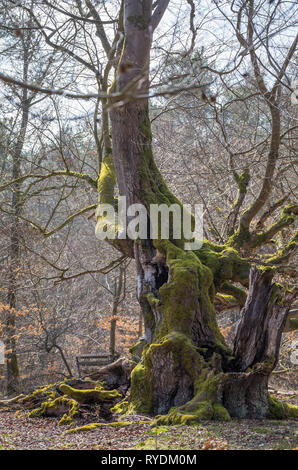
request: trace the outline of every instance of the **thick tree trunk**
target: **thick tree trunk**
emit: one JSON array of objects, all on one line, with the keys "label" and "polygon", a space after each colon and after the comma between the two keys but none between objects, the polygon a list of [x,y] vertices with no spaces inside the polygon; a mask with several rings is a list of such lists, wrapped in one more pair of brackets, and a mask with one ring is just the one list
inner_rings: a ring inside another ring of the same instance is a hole
[{"label": "thick tree trunk", "polygon": [[[276,415],[276,404],[271,401],[268,392],[268,378],[277,362],[281,336],[289,309],[294,296],[292,292],[282,292],[272,281],[272,273],[252,269],[250,276],[250,285],[247,301],[242,311],[242,316],[238,327],[233,355],[226,349],[218,336],[214,335],[212,344],[209,335],[204,334],[197,319],[196,309],[201,310],[204,305],[200,299],[200,293],[185,288],[185,284],[182,292],[175,289],[175,302],[168,311],[167,304],[171,294],[169,284],[175,282],[175,272],[171,272],[174,278],[159,290],[159,294],[151,304],[152,308],[158,308],[162,327],[155,330],[155,334],[150,343],[145,347],[141,361],[132,373],[131,405],[135,410],[157,414],[169,414],[165,417],[160,417],[160,422],[168,423],[195,422],[201,419],[229,419],[229,416],[243,418],[262,418]],[[188,287],[191,282],[186,268],[183,275]],[[169,327],[172,321],[171,329],[163,330],[165,324]],[[180,301],[184,309],[184,316],[179,305]]]},{"label": "thick tree trunk", "polygon": [[[248,263],[241,259],[235,250],[223,246],[217,247],[207,242],[196,252],[187,252],[169,240],[147,240],[134,241],[134,256],[136,261],[138,280],[138,296],[144,316],[145,338],[142,359],[132,372],[130,411],[169,415],[159,420],[166,423],[189,423],[204,419],[227,419],[231,416],[257,418],[271,415],[267,389],[268,377],[277,361],[281,335],[292,296],[287,293],[283,302],[278,302],[278,288],[272,284],[272,273],[252,271],[248,298],[243,311],[243,316],[237,334],[234,354],[227,346],[217,326],[214,304],[215,294],[226,279],[246,285],[248,276]],[[177,201],[167,188],[154,163],[151,147],[150,127],[147,108],[140,104],[131,103],[112,112],[114,160],[121,195],[126,195],[129,203],[141,202],[148,208],[151,203],[172,203]]]},{"label": "thick tree trunk", "polygon": [[[167,240],[140,240],[133,244],[138,276],[138,296],[144,315],[145,334],[144,349],[141,361],[132,372],[130,410],[158,414],[169,414],[160,420],[167,423],[192,422],[202,419],[229,419],[230,416],[259,418],[271,415],[267,388],[268,378],[277,361],[281,335],[293,295],[288,292],[281,303],[279,288],[272,283],[272,272],[251,271],[250,288],[242,319],[237,332],[234,354],[226,345],[217,326],[213,299],[221,283],[227,279],[246,284],[248,275],[248,264],[241,260],[235,250],[206,244],[197,252],[186,252]],[[130,145],[134,146],[130,163],[118,178],[125,178],[125,171],[134,172],[134,181],[139,181],[129,193],[131,202],[141,202],[147,207],[150,202],[163,203],[165,193],[169,201],[176,200],[168,190],[153,162],[150,137],[139,130],[134,120],[134,138],[128,133],[130,142],[115,157],[125,160],[131,155],[128,149]],[[127,129],[128,116],[141,116],[136,111],[130,115],[133,105],[129,104],[129,114],[122,110]],[[147,148],[146,154],[134,150],[137,143],[139,149]],[[159,180],[157,191],[151,179]],[[148,157],[151,175],[147,175]],[[119,128],[121,114],[117,111]],[[130,185],[124,185],[123,190],[127,189]],[[114,138],[118,141],[118,132]]]},{"label": "thick tree trunk", "polygon": [[[232,416],[247,417],[257,417],[268,416],[270,409],[267,390],[268,377],[277,360],[281,333],[292,296],[286,293],[284,302],[278,302],[277,287],[272,287],[272,274],[252,271],[249,294],[237,334],[234,353],[226,345],[217,325],[214,305],[215,295],[222,290],[227,281],[248,285],[249,265],[233,248],[205,242],[199,251],[184,251],[182,240],[148,239],[134,241],[133,255],[136,262],[138,281],[138,298],[143,311],[145,335],[138,348],[143,348],[141,360],[131,373],[131,392],[129,412],[163,414],[159,421],[166,423],[191,423],[203,419],[228,419]],[[113,161],[120,195],[125,196],[127,205],[141,203],[149,210],[151,204],[181,204],[169,190],[154,162],[151,144],[151,129],[147,99],[133,99],[133,92],[147,92],[148,82],[148,66],[152,32],[149,26],[150,9],[145,8],[151,1],[139,2],[133,0],[124,2],[124,21],[125,41],[114,89],[124,94],[110,110],[112,129]],[[100,189],[104,187],[105,175],[110,182],[113,169],[110,165],[108,175],[104,171],[100,178]],[[248,312],[252,312],[256,322],[252,323]],[[124,95],[129,86],[130,97]]]}]

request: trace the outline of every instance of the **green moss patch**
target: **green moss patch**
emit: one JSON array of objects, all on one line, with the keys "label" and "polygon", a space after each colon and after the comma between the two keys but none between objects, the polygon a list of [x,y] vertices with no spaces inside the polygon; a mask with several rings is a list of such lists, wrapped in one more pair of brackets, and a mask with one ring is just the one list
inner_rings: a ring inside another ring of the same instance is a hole
[{"label": "green moss patch", "polygon": [[65,394],[71,397],[75,400],[80,403],[98,403],[102,401],[114,399],[122,395],[116,390],[103,390],[99,388],[91,389],[79,390],[81,389],[75,389],[65,384],[61,384],[59,388]]},{"label": "green moss patch", "polygon": [[275,419],[296,418],[298,418],[298,406],[289,404],[279,401],[270,395],[269,396],[269,417]]},{"label": "green moss patch", "polygon": [[64,396],[65,397],[59,397],[52,401],[46,401],[42,402],[40,407],[31,411],[29,414],[30,418],[45,416],[52,417],[58,417],[63,415],[58,424],[61,425],[67,424],[71,424],[79,415],[79,407],[78,403],[74,400]]},{"label": "green moss patch", "polygon": [[86,425],[70,429],[65,432],[66,433],[86,432],[91,431],[97,429],[101,427],[106,427],[108,426],[116,428],[120,428],[128,426],[134,423],[130,421],[126,421],[120,422],[122,421],[116,421],[118,422],[104,423],[93,423]]}]

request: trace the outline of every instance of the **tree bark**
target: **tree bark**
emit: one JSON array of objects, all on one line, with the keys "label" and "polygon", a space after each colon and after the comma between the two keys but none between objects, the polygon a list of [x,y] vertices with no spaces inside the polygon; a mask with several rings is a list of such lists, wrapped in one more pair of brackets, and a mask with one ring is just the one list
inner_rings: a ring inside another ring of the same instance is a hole
[{"label": "tree bark", "polygon": [[242,311],[242,316],[237,329],[234,348],[235,366],[239,371],[244,371],[248,368],[258,363],[268,361],[272,370],[276,366],[278,359],[281,337],[286,321],[291,304],[295,295],[291,292],[286,293],[282,299],[279,287],[272,283],[273,275],[272,270],[263,272],[252,267],[250,274],[250,286],[245,306]]},{"label": "tree bark", "polygon": [[289,310],[295,296],[294,292],[283,292],[277,285],[272,282],[273,274],[272,270],[264,271],[252,268],[250,274],[250,284],[247,299],[241,313],[241,318],[237,330],[234,345],[233,373],[229,374],[229,378],[224,390],[224,403],[232,416],[258,418],[269,416],[268,380],[270,374],[277,364],[281,339]]},{"label": "tree bark", "polygon": [[[140,343],[143,350],[141,360],[132,371],[129,412],[162,414],[158,421],[165,423],[190,423],[205,419],[228,419],[232,416],[245,417],[262,417],[270,414],[267,389],[268,377],[277,360],[282,329],[292,297],[285,293],[285,301],[279,301],[278,287],[272,285],[272,273],[252,271],[248,298],[243,311],[243,316],[237,334],[234,353],[226,345],[217,325],[214,304],[216,293],[224,289],[225,281],[241,283],[244,287],[248,287],[249,263],[240,257],[237,251],[231,247],[205,242],[199,251],[184,251],[183,240],[163,240],[159,237],[153,240],[135,240],[133,254],[136,262],[138,281],[138,297],[144,317],[144,340]],[[112,155],[120,196],[126,196],[127,205],[141,203],[149,210],[151,204],[181,204],[168,188],[156,166],[152,150],[151,126],[149,116],[148,99],[134,99],[134,93],[146,93],[148,89],[148,69],[152,31],[150,27],[151,1],[126,0],[124,4],[124,23],[125,41],[113,90],[123,93],[120,99],[111,103],[110,116],[112,127]],[[251,321],[250,312],[254,312],[255,324]]]}]

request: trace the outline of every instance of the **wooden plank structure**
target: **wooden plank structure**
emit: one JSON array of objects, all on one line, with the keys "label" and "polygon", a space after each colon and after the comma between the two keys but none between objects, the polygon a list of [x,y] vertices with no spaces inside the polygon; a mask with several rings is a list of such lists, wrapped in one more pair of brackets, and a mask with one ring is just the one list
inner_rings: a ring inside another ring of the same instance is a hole
[{"label": "wooden plank structure", "polygon": [[76,363],[79,376],[81,376],[82,370],[83,369],[87,367],[99,367],[110,364],[120,357],[120,355],[118,354],[110,354],[92,355],[86,354],[88,355],[82,355],[76,356]]}]

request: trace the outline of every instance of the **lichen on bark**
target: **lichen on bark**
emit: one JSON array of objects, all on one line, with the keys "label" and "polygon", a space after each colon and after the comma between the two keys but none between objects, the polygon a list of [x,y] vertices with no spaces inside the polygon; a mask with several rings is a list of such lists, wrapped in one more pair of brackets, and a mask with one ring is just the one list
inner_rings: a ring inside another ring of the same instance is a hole
[{"label": "lichen on bark", "polygon": [[[141,279],[139,297],[143,310],[145,323],[145,343],[141,359],[131,374],[131,395],[126,411],[159,415],[158,422],[166,424],[193,423],[203,419],[222,419],[229,420],[231,416],[248,417],[270,416],[267,388],[267,379],[272,367],[258,367],[246,373],[235,368],[235,358],[233,353],[225,343],[217,324],[214,303],[216,292],[232,292],[244,304],[246,295],[245,290],[239,288],[233,283],[241,283],[244,289],[248,287],[250,263],[240,256],[236,248],[230,244],[220,245],[205,241],[199,251],[184,251],[183,246],[184,240],[163,240],[158,230],[159,237],[150,242],[139,240],[135,242],[135,251],[139,275]],[[152,153],[148,121],[145,127],[143,119],[141,130],[142,153],[137,168],[140,173],[141,189],[138,197],[147,207],[152,203],[165,204],[178,203],[157,170]],[[247,392],[237,407],[235,404],[235,393],[241,389]]]},{"label": "lichen on bark", "polygon": [[[162,414],[159,422],[196,422],[201,419],[228,419],[232,416],[246,417],[269,414],[267,383],[268,376],[276,360],[270,362],[269,348],[264,338],[269,338],[276,345],[275,356],[278,350],[282,325],[289,306],[290,298],[286,300],[284,307],[266,297],[266,305],[262,312],[263,324],[258,323],[254,332],[255,337],[264,339],[264,347],[250,363],[250,370],[242,369],[236,355],[237,347],[232,352],[225,342],[217,324],[214,304],[216,293],[230,294],[243,305],[243,316],[251,308],[255,314],[259,306],[255,301],[254,283],[249,284],[250,262],[241,255],[242,246],[253,247],[281,226],[271,228],[269,233],[252,235],[249,229],[251,213],[260,210],[255,205],[246,216],[241,214],[242,224],[229,237],[226,243],[220,245],[205,240],[199,250],[185,252],[183,236],[177,239],[173,236],[173,225],[170,220],[169,240],[162,240],[160,225],[154,238],[133,240],[133,255],[135,259],[138,279],[138,297],[144,317],[145,333],[141,343],[134,352],[134,360],[141,359],[131,373],[131,392],[128,404],[124,407],[127,412]],[[138,203],[149,209],[151,204],[177,205],[182,209],[182,204],[168,187],[155,162],[153,154],[151,128],[147,95],[149,87],[149,59],[153,31],[143,22],[135,21],[137,15],[143,15],[142,2],[127,2],[124,12],[124,28],[125,40],[115,78],[115,88],[122,96],[114,100],[109,112],[112,128],[113,161],[120,196],[126,196],[127,205]],[[238,178],[237,182],[242,202],[249,182],[249,173],[246,169]],[[266,292],[271,292],[271,281],[265,271],[253,274]],[[239,407],[235,402],[235,396],[243,390]],[[237,337],[245,339],[243,323]],[[243,341],[244,355],[248,353],[249,344]],[[282,223],[292,222],[290,213]],[[273,331],[275,322],[278,328],[278,334],[274,336]],[[249,286],[249,304],[245,296]]]}]

